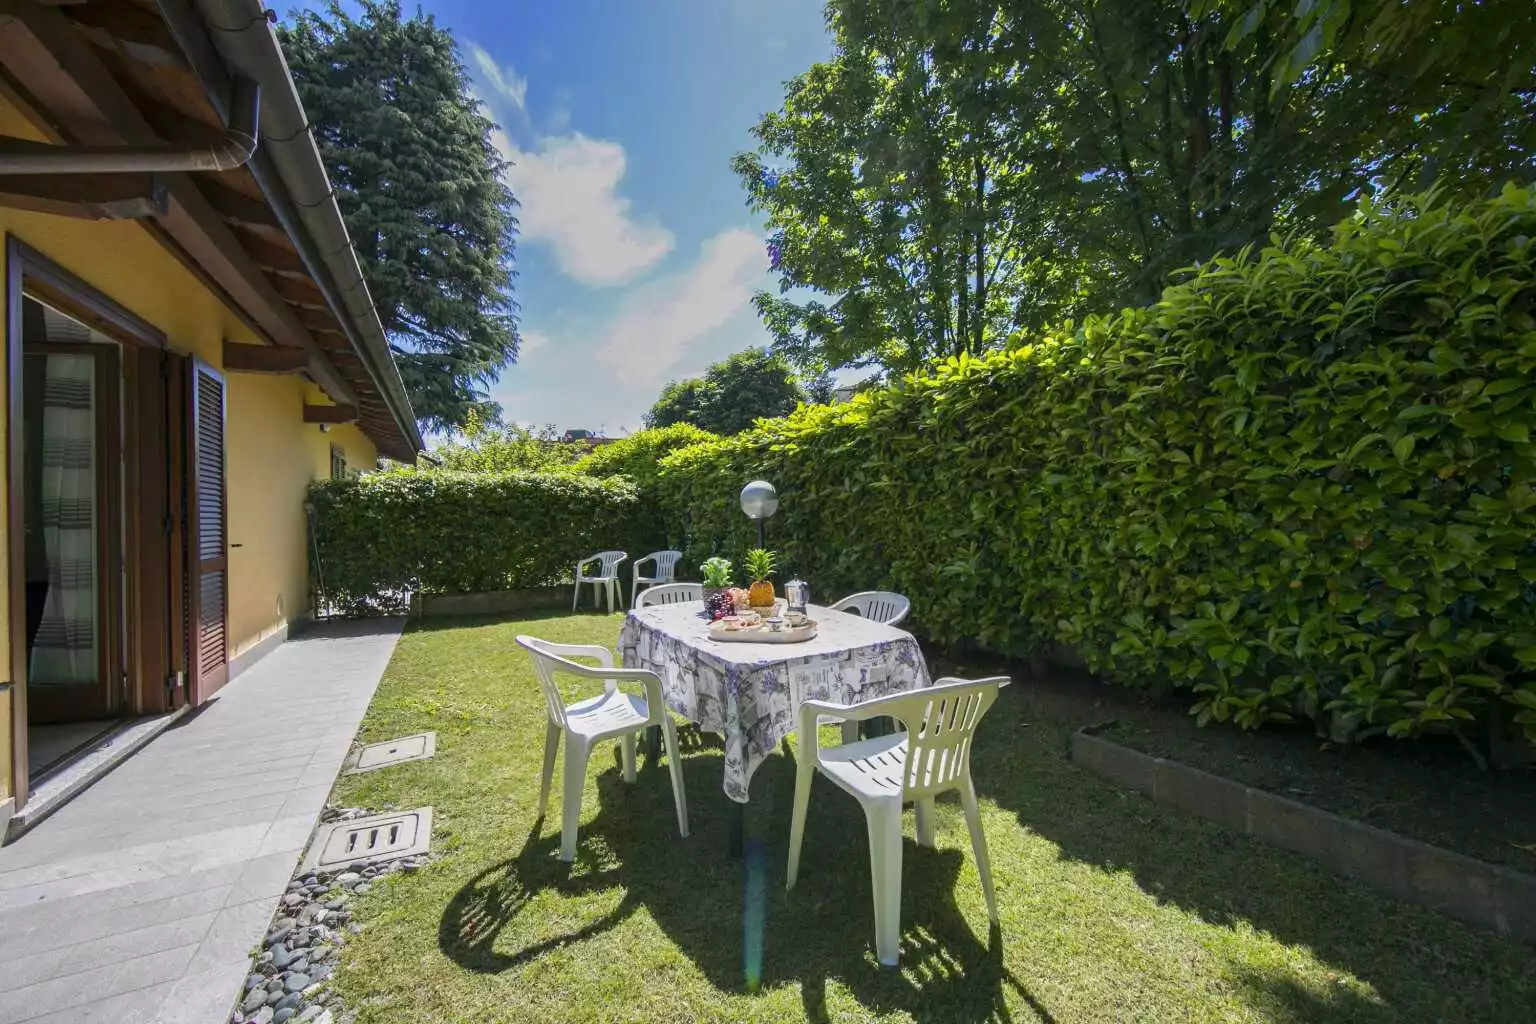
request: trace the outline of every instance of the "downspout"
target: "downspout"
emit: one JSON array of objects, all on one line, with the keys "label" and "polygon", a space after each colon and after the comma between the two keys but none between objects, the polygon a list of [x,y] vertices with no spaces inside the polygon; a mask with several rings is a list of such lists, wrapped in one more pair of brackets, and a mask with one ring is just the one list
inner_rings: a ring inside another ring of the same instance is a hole
[{"label": "downspout", "polygon": [[[174,35],[206,32],[206,25],[219,27],[210,40],[227,66],[238,74],[245,74],[265,83],[264,144],[250,168],[282,220],[293,218],[306,230],[291,232],[315,281],[335,309],[346,311],[343,326],[368,372],[383,393],[387,407],[404,436],[418,452],[425,448],[388,341],[372,300],[281,49],[260,0],[156,0]],[[197,11],[201,23],[191,25],[189,6]],[[272,201],[285,192],[287,201]]]},{"label": "downspout", "polygon": [[248,77],[236,76],[232,82],[229,125],[224,134],[213,143],[194,147],[178,146],[59,146],[0,136],[0,175],[21,175],[207,172],[228,171],[245,165],[256,151],[259,128],[261,93],[259,84]]}]

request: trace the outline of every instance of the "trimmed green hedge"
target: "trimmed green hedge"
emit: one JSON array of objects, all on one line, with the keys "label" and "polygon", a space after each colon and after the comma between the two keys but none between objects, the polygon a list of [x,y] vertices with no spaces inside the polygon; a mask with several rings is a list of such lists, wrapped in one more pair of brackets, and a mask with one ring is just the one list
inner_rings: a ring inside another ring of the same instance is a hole
[{"label": "trimmed green hedge", "polygon": [[[631,558],[637,558],[650,551],[673,547],[681,540],[680,535],[671,530],[654,495],[661,459],[671,452],[690,446],[715,440],[717,436],[692,424],[675,424],[670,426],[642,431],[596,448],[572,467],[574,472],[600,478],[615,477],[632,481],[644,496],[631,529],[633,534],[647,539],[630,550]],[[684,566],[679,573],[678,579],[696,578]]]},{"label": "trimmed green hedge", "polygon": [[327,597],[344,608],[357,609],[392,605],[409,589],[432,593],[471,592],[540,586],[570,579],[576,560],[606,548],[628,548],[632,553],[651,539],[637,533],[640,508],[635,484],[622,478],[598,479],[567,474],[507,473],[487,474],[434,470],[400,470],[349,480],[319,482],[311,488],[320,569]]},{"label": "trimmed green hedge", "polygon": [[1341,738],[1453,729],[1502,705],[1536,738],[1536,306],[1536,201],[1530,189],[1507,188],[1498,198],[1451,209],[1425,197],[1360,215],[1327,246],[1298,242],[1211,262],[1148,309],[1132,310],[980,359],[961,359],[838,407],[809,407],[735,437],[685,448],[665,457],[655,492],[673,534],[686,537],[690,562],[750,546],[749,526],[735,505],[740,486],[758,475],[776,483],[782,498],[769,540],[821,598],[880,585],[911,596],[916,624],[939,642],[969,639],[1008,653],[1066,644],[1107,677],[1135,687],[1189,687],[1199,716],[1247,725],[1311,715]]},{"label": "trimmed green hedge", "polygon": [[600,446],[574,464],[575,472],[597,477],[625,475],[643,488],[653,485],[660,470],[660,460],[666,455],[679,449],[716,440],[718,436],[687,422],[645,430]]}]

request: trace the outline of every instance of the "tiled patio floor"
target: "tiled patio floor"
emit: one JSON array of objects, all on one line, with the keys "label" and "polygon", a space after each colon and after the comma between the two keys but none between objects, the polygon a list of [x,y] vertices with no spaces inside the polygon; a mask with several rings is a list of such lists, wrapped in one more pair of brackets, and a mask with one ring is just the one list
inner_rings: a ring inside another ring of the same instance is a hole
[{"label": "tiled patio floor", "polygon": [[42,824],[0,851],[0,1023],[223,1024],[248,972],[250,950],[259,942],[305,845],[399,636],[399,619],[319,626],[282,646],[219,692],[217,699],[173,727]]}]

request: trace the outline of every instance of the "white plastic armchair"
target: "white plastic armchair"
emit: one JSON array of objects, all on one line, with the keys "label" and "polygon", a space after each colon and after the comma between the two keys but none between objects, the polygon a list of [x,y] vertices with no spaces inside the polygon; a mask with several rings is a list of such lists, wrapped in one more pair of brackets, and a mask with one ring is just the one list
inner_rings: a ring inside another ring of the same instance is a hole
[{"label": "white plastic armchair", "polygon": [[888,625],[897,625],[907,616],[911,607],[911,601],[903,595],[886,591],[864,591],[847,596],[830,606],[833,610],[854,612],[865,618]]},{"label": "white plastic armchair", "polygon": [[[675,580],[676,568],[683,552],[675,550],[654,551],[632,562],[633,577],[632,582],[632,607],[637,606],[638,596],[641,592],[643,586],[670,583]],[[649,562],[655,567],[646,574],[642,574],[642,566]]]},{"label": "white plastic armchair", "polygon": [[[582,585],[587,582],[594,586],[594,605],[600,604],[600,595],[606,593],[608,611],[612,612],[622,599],[622,591],[617,568],[628,557],[625,551],[610,550],[597,553],[578,562],[576,568],[572,610],[576,611]],[[589,571],[585,568],[596,563],[598,567],[595,571]]]},{"label": "white plastic armchair", "polygon": [[[848,706],[810,699],[799,706],[799,751],[788,860],[787,887],[795,886],[813,775],[817,770],[858,800],[866,815],[871,862],[877,957],[883,965],[896,966],[899,956],[902,856],[902,804],[915,802],[918,843],[931,847],[935,842],[934,797],[950,790],[959,791],[991,921],[998,920],[990,863],[971,774],[970,755],[975,728],[1007,680],[1006,676],[970,681],[944,677],[929,688]],[[819,717],[858,721],[886,715],[899,720],[906,731],[832,747],[821,747],[816,726]]]},{"label": "white plastic armchair", "polygon": [[[864,618],[887,625],[894,626],[904,620],[911,608],[911,601],[903,595],[887,591],[865,591],[846,596],[830,606],[832,610],[854,613]],[[843,738],[845,743],[851,743],[858,738],[859,726],[857,721],[849,720],[843,723]]]},{"label": "white plastic armchair", "polygon": [[654,605],[665,605],[689,602],[703,602],[703,585],[695,582],[657,584],[639,594],[636,608],[642,608]]},{"label": "white plastic armchair", "polygon": [[[562,790],[561,860],[569,863],[575,858],[582,793],[590,750],[604,740],[620,738],[624,781],[635,781],[636,739],[649,726],[659,726],[663,731],[680,834],[686,839],[689,833],[685,792],[675,726],[666,710],[660,678],[648,670],[613,668],[613,653],[603,646],[559,644],[520,634],[515,641],[530,652],[548,712],[538,815],[542,820],[547,808],[558,744],[563,734],[566,744]],[[555,676],[566,675],[585,680],[603,680],[603,694],[566,705]],[[644,691],[643,697],[623,692],[619,683],[638,682]],[[570,660],[581,656],[598,661],[597,667]]]}]

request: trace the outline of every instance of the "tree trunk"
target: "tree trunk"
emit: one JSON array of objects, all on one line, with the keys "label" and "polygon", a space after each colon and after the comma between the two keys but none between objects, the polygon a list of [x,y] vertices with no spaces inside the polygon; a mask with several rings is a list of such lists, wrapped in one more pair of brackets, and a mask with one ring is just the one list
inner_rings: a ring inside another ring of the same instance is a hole
[{"label": "tree trunk", "polygon": [[932,283],[933,335],[931,352],[936,355],[941,354],[947,349],[950,330],[950,306],[951,298],[948,287],[947,260],[944,248],[942,244],[934,246],[931,279]]},{"label": "tree trunk", "polygon": [[971,345],[972,354],[984,351],[986,319],[986,283],[985,260],[987,222],[985,189],[987,181],[985,163],[979,154],[974,156],[976,201],[975,238],[974,340]]}]

